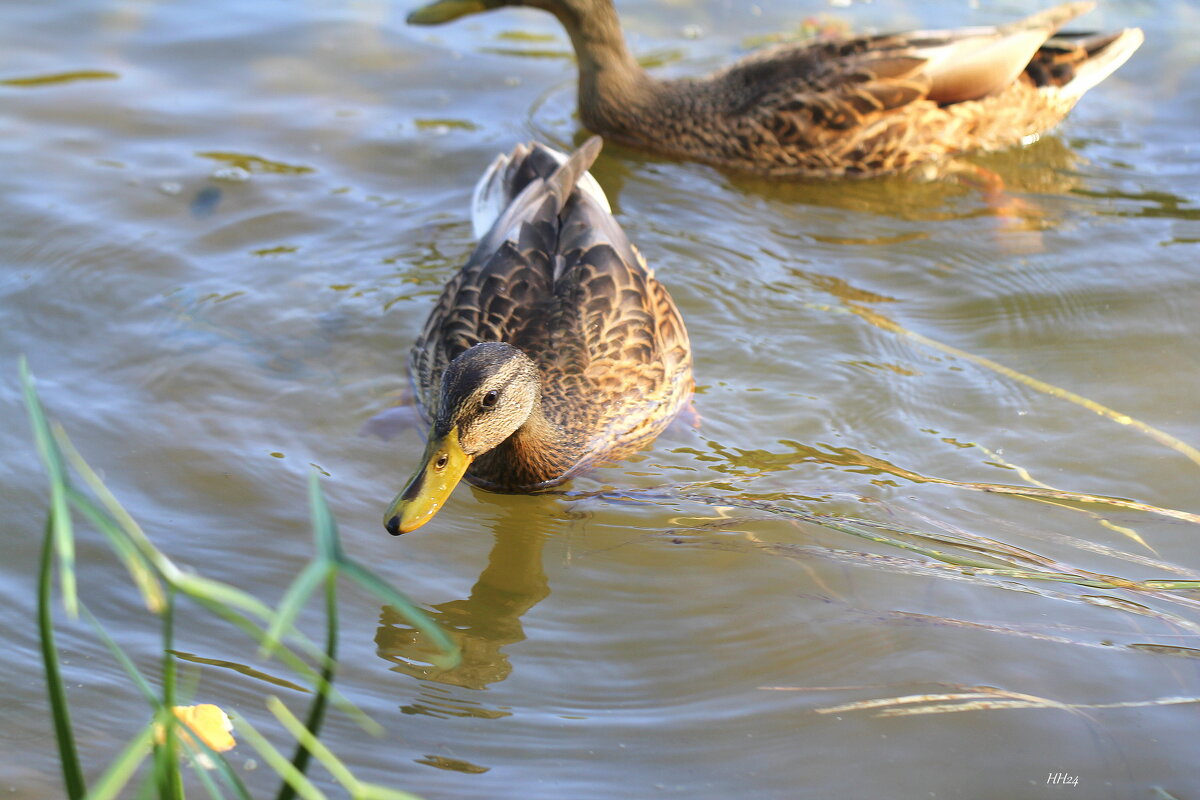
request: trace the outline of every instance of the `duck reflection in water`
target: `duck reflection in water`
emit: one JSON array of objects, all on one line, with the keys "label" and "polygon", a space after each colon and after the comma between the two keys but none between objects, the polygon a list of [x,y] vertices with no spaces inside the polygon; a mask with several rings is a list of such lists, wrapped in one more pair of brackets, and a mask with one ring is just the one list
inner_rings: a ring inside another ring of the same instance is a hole
[{"label": "duck reflection in water", "polygon": [[545,539],[557,522],[555,511],[561,501],[558,497],[547,496],[541,499],[542,508],[533,514],[525,501],[515,508],[507,508],[494,526],[494,543],[486,566],[477,579],[468,597],[435,605],[428,613],[461,647],[461,662],[453,668],[443,669],[432,664],[429,658],[439,651],[436,646],[408,624],[391,606],[383,606],[375,639],[378,655],[396,665],[391,669],[421,679],[473,689],[481,689],[508,677],[513,667],[503,649],[526,639],[520,617],[551,593],[543,567],[542,555]]}]

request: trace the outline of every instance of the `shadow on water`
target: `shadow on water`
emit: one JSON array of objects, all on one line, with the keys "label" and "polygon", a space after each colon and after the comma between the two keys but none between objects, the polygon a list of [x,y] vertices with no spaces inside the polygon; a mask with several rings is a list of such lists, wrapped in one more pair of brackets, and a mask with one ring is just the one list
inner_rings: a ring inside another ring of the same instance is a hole
[{"label": "shadow on water", "polygon": [[526,639],[520,618],[551,593],[542,563],[542,552],[552,517],[544,514],[529,514],[526,504],[521,504],[519,511],[506,508],[493,527],[494,541],[487,564],[474,584],[468,597],[435,605],[427,612],[462,648],[462,662],[450,669],[439,668],[428,661],[436,648],[389,606],[383,606],[375,639],[379,656],[394,664],[392,670],[425,680],[472,689],[482,689],[507,678],[513,669],[504,648]]}]

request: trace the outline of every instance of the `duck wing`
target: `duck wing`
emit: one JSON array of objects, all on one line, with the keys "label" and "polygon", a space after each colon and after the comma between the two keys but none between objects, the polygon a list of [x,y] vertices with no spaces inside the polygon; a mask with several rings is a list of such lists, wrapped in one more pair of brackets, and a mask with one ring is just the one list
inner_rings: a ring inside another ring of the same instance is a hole
[{"label": "duck wing", "polygon": [[504,160],[498,159],[484,175],[485,194],[511,197],[480,241],[466,265],[448,282],[411,354],[410,367],[424,414],[436,413],[442,371],[454,357],[480,341],[504,341],[525,351],[543,368],[543,407],[550,419],[574,427],[609,427],[611,400],[624,389],[648,387],[690,366],[686,334],[678,311],[614,219],[597,183],[585,188],[583,178],[601,148],[599,137],[594,137],[568,158],[541,145],[521,146]]},{"label": "duck wing", "polygon": [[[953,138],[969,136],[969,114],[945,114],[940,111],[962,103],[996,97],[1015,84],[1062,25],[1094,7],[1092,2],[1072,2],[1055,7],[1008,25],[947,30],[929,30],[769,48],[714,76],[709,85],[723,95],[717,104],[741,127],[741,139],[759,141],[758,148],[776,150],[781,167],[799,158],[826,158],[832,166],[843,163],[861,166],[864,173],[887,169],[886,160],[929,149],[954,150]],[[1121,64],[1142,41],[1136,30],[1091,65],[1087,80],[1078,82],[1062,113],[1084,92]],[[1104,39],[1106,46],[1118,37]]]}]

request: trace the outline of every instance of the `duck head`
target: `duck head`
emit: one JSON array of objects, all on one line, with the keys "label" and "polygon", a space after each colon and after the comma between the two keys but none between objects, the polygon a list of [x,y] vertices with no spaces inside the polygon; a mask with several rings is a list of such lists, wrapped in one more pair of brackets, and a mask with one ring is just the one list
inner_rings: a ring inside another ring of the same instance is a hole
[{"label": "duck head", "polygon": [[475,458],[502,443],[526,422],[540,398],[541,384],[538,366],[520,350],[505,343],[490,342],[476,344],[452,360],[443,373],[436,415],[420,465],[404,489],[390,505],[384,517],[385,528],[395,536],[412,531],[429,521],[444,504]]}]

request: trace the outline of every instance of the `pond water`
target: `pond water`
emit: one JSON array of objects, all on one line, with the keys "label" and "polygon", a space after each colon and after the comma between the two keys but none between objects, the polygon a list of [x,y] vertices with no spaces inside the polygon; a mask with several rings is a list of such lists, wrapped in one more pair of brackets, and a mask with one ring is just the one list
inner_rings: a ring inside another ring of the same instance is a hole
[{"label": "pond water", "polygon": [[[548,14],[510,10],[431,29],[406,27],[403,2],[58,2],[7,4],[0,13],[0,288],[3,530],[0,787],[26,798],[62,796],[37,654],[33,584],[46,490],[21,407],[15,362],[25,353],[48,409],[162,549],[182,564],[275,602],[312,552],[304,485],[316,467],[348,549],[445,624],[464,646],[464,664],[445,673],[423,663],[424,644],[389,607],[349,587],[342,595],[341,690],[387,730],[379,739],[334,713],[323,738],[361,777],[433,798],[782,797],[1186,797],[1200,792],[1196,704],[1154,702],[1200,696],[1200,595],[1049,581],[946,565],[896,543],[984,558],[1004,553],[1028,570],[1139,580],[1200,577],[1197,518],[1156,509],[1200,512],[1200,421],[1199,10],[1191,3],[1107,2],[1083,21],[1100,29],[1143,26],[1148,42],[1120,72],[1089,94],[1062,128],[1028,148],[977,158],[940,180],[774,185],[608,146],[594,169],[621,223],[680,304],[694,342],[699,425],[678,424],[640,455],[573,481],[565,495],[501,496],[461,487],[431,525],[397,540],[382,530],[381,514],[420,456],[421,434],[409,426],[384,439],[368,421],[403,400],[407,351],[441,286],[472,251],[469,200],[474,180],[497,152],[534,137],[565,148],[579,141],[568,40]],[[1047,4],[877,3],[836,8],[781,2],[618,2],[633,50],[665,76],[703,72],[743,53],[756,36],[795,29],[815,11],[861,30],[998,23]],[[97,775],[147,715],[136,692],[83,623],[62,622],[60,632],[86,769]],[[98,535],[80,539],[83,598],[140,665],[151,671],[160,655],[156,628]],[[262,699],[272,692],[301,709],[305,698],[232,669],[200,667],[196,693],[279,735]],[[179,650],[282,676],[242,637],[184,608]],[[985,685],[996,703],[1027,695],[1053,706],[892,715],[925,703],[838,708],[862,701],[969,692]],[[264,795],[274,779],[244,743],[231,756],[249,784]],[[981,484],[1041,488],[1043,495],[978,490]],[[1082,502],[1078,494],[1122,498],[1125,504]],[[316,607],[301,622],[320,632]]]}]

